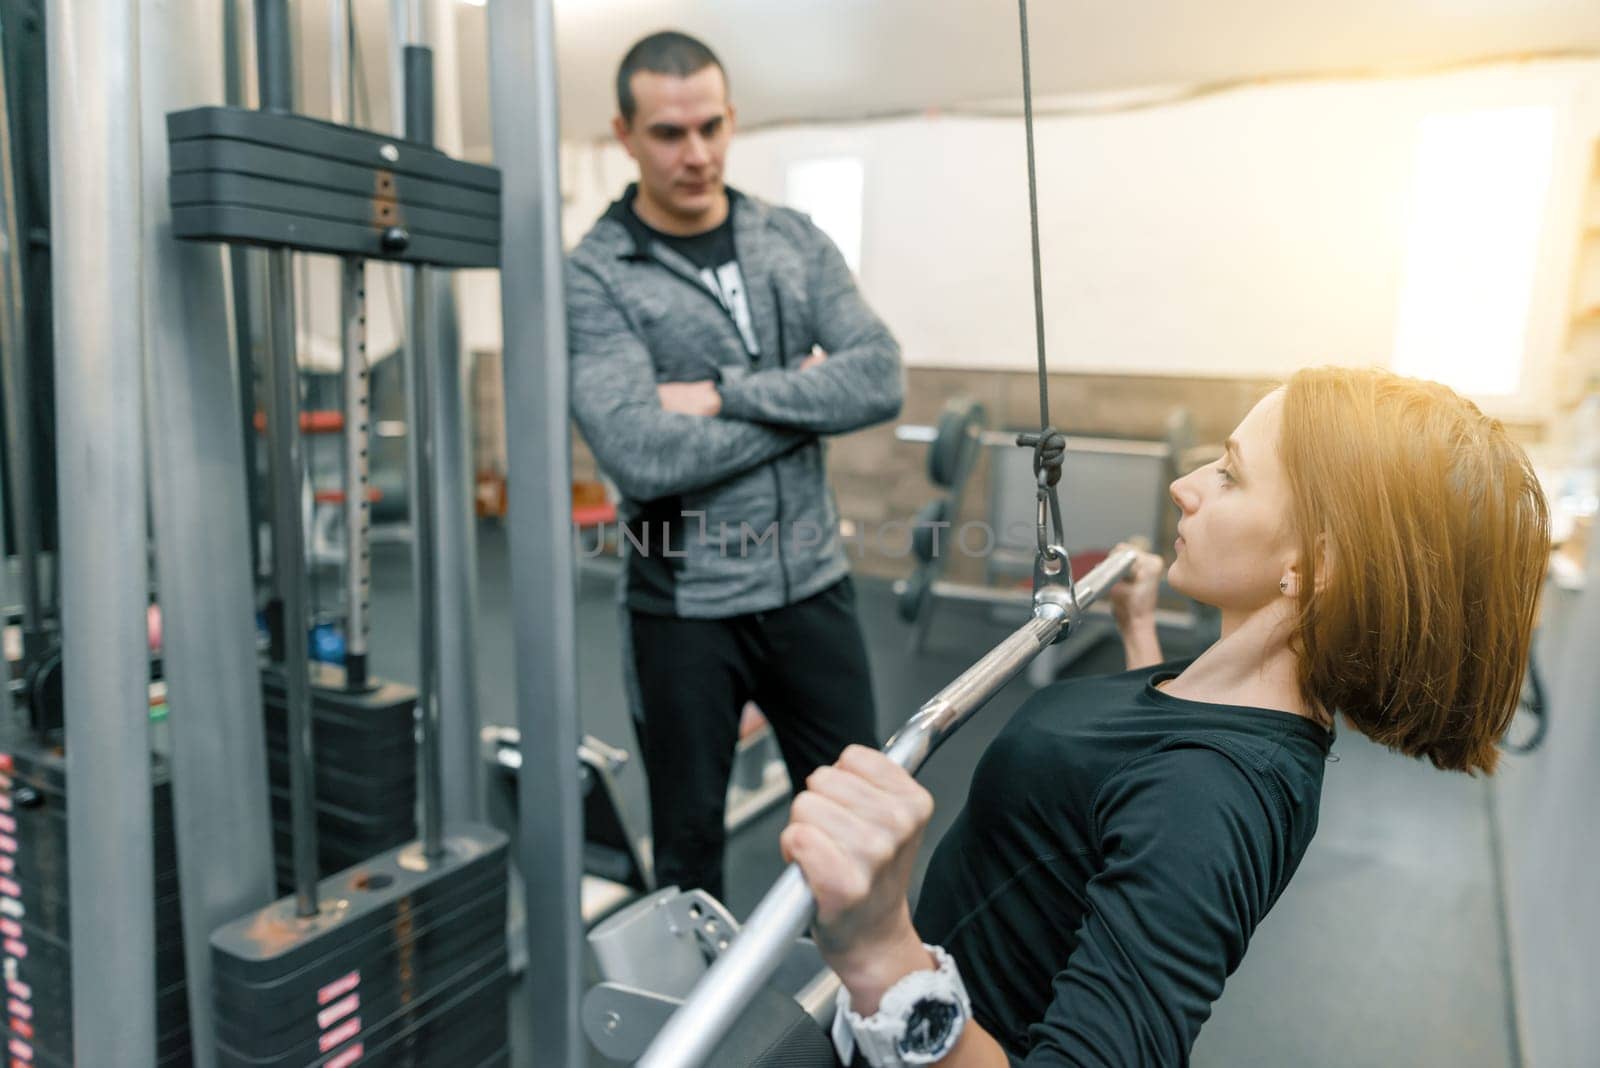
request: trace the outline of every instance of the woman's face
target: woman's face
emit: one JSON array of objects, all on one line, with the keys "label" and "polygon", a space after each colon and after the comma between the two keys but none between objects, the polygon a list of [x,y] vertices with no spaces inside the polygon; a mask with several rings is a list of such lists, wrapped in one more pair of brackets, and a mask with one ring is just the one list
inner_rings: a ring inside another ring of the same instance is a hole
[{"label": "woman's face", "polygon": [[1170,494],[1180,510],[1175,561],[1168,573],[1169,584],[1180,593],[1223,610],[1224,626],[1285,597],[1279,583],[1293,574],[1298,549],[1291,528],[1291,494],[1278,446],[1284,396],[1280,389],[1260,400],[1227,440],[1227,453],[1220,459],[1171,483]]}]

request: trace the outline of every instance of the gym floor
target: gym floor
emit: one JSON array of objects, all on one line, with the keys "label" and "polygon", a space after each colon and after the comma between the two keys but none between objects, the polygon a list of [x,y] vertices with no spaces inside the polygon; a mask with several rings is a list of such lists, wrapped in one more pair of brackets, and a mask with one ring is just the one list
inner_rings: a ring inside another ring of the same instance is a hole
[{"label": "gym floor", "polygon": [[[1448,1065],[1457,1068],[1518,1065],[1488,784],[1397,757],[1347,730],[1341,732],[1326,776],[1319,831],[1296,879],[1257,932],[1246,961],[1230,981],[1193,1053],[1196,1067]],[[913,655],[886,581],[857,579],[862,618],[872,660],[881,731],[886,738],[930,695],[989,648],[1010,629],[981,610],[942,606],[925,650]],[[626,749],[635,749],[618,670],[618,617],[609,576],[584,573],[577,606],[581,730]],[[515,722],[507,545],[503,528],[485,521],[479,537],[479,694],[483,723]],[[414,611],[411,600],[409,546],[375,544],[372,661],[379,675],[414,683]],[[989,741],[1029,691],[1022,679],[1014,681],[933,757],[920,776],[938,801],[922,861],[961,807],[972,769]],[[775,841],[785,812],[781,806],[748,825],[728,847],[727,903],[742,919],[782,869]],[[629,818],[646,827],[643,775],[636,763],[625,769],[622,784]],[[1121,670],[1121,650],[1105,642],[1072,666],[1076,674]],[[513,1019],[513,1040],[518,1068],[535,1066],[533,1036]]]}]

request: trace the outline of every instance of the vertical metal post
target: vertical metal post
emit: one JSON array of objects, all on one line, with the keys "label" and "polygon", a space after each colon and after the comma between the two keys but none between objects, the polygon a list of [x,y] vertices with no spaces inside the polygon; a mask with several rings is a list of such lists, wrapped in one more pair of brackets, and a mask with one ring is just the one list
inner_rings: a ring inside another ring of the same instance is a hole
[{"label": "vertical metal post", "polygon": [[[10,151],[10,116],[4,70],[0,68],[0,167],[4,168],[4,215],[0,219],[0,359],[8,362],[27,351],[23,330],[17,325],[25,322],[21,283],[23,243],[17,235],[17,218],[13,190],[14,175]],[[10,552],[4,538],[4,521],[9,508],[7,491],[9,476],[0,469],[0,614],[9,609],[10,603],[9,560]],[[10,686],[0,686],[0,715],[6,723],[12,722],[13,707]],[[5,381],[8,392],[12,383]]]},{"label": "vertical metal post", "polygon": [[268,252],[268,431],[273,469],[273,564],[281,599],[284,679],[287,717],[295,891],[298,915],[309,916],[317,913],[318,874],[313,741],[309,691],[306,593],[307,585],[302,508],[304,460],[299,421],[299,375],[294,346],[294,317],[290,254],[284,250]]},{"label": "vertical metal post", "polygon": [[279,112],[293,111],[294,94],[291,19],[287,0],[255,0],[255,19],[260,109]]},{"label": "vertical metal post", "polygon": [[409,385],[409,456],[413,472],[412,529],[419,641],[418,685],[420,706],[419,759],[419,794],[422,808],[421,833],[425,857],[433,858],[442,854],[442,790],[439,747],[440,714],[437,657],[439,629],[434,536],[435,496],[434,491],[433,404],[430,394],[431,375],[424,365],[432,348],[433,292],[428,283],[428,269],[420,266],[413,269],[414,282],[407,377]]},{"label": "vertical metal post", "polygon": [[[413,271],[411,329],[408,343],[414,500],[413,523],[420,635],[419,686],[422,711],[420,754],[423,847],[428,857],[441,854],[445,819],[473,819],[479,812],[474,668],[471,644],[475,576],[471,543],[469,463],[465,459],[458,339],[447,273],[418,267]],[[407,141],[431,144],[434,138],[432,54],[428,47],[407,43],[404,54]],[[419,10],[408,20],[413,34],[423,29]]]},{"label": "vertical metal post", "polygon": [[508,448],[509,528],[518,715],[524,761],[520,775],[518,861],[523,875],[529,949],[544,966],[528,971],[521,1010],[541,1040],[544,1063],[579,1068],[587,1055],[578,1020],[582,938],[579,899],[581,844],[577,750],[575,564],[571,538],[571,473],[566,332],[560,227],[559,146],[555,36],[551,0],[491,0],[489,41],[495,159],[503,175],[501,279]]},{"label": "vertical metal post", "polygon": [[[260,541],[262,515],[258,479],[259,434],[254,423],[258,405],[256,395],[256,354],[261,333],[255,326],[260,301],[255,299],[261,280],[258,252],[243,245],[228,245],[227,250],[234,347],[235,382],[241,439],[243,446],[245,496],[253,604],[259,598],[263,575]],[[240,18],[240,0],[225,0],[222,4],[224,101],[228,106],[248,107],[246,34]]]},{"label": "vertical metal post", "polygon": [[371,505],[369,497],[370,387],[366,342],[365,260],[347,257],[341,264],[341,344],[343,365],[345,578],[346,594],[345,663],[347,689],[359,690],[367,686],[368,669],[370,573],[370,527]]},{"label": "vertical metal post", "polygon": [[[454,272],[434,271],[428,275],[434,328],[420,373],[431,378],[426,388],[433,404],[431,424],[434,483],[433,557],[437,626],[436,670],[440,715],[438,735],[441,816],[445,824],[479,821],[484,815],[476,672],[477,554],[469,400],[456,309]],[[434,73],[427,126],[431,141],[447,152],[460,151],[459,99],[449,85],[456,72],[453,4],[433,2],[410,18],[416,34],[430,46]]]},{"label": "vertical metal post", "polygon": [[[164,0],[164,17],[142,19],[143,188],[145,285],[146,395],[149,425],[161,428],[148,439],[152,518],[159,574],[171,746],[174,829],[177,844],[191,1041],[196,1068],[216,1065],[209,936],[217,926],[274,900],[275,894],[265,741],[262,726],[246,508],[237,488],[246,467],[244,417],[254,446],[253,407],[242,419],[229,351],[222,249],[174,240],[170,234],[165,114],[174,109],[214,103],[223,89],[222,13],[214,0]],[[251,359],[247,349],[239,360],[248,375]]]},{"label": "vertical metal post", "polygon": [[351,35],[352,29],[350,0],[329,0],[328,13],[330,121],[340,124],[349,124],[354,99],[351,54]]},{"label": "vertical metal post", "polygon": [[59,497],[71,520],[61,523],[63,649],[67,779],[72,795],[67,827],[73,965],[71,979],[75,1060],[83,1064],[151,1065],[155,1063],[154,915],[147,889],[153,886],[152,787],[149,763],[145,449],[140,397],[142,388],[139,21],[134,0],[96,4],[93,12],[68,0],[53,0],[47,14],[53,287],[61,296],[54,315]]},{"label": "vertical metal post", "polygon": [[[438,672],[439,626],[435,560],[436,476],[431,364],[436,350],[434,299],[429,270],[419,265],[412,270],[412,314],[409,333],[407,378],[410,389],[410,450],[414,489],[412,519],[419,630],[419,699],[421,703],[420,760],[421,834],[425,856],[432,858],[443,854],[442,782],[439,747],[440,703]],[[408,140],[432,144],[432,55],[426,47],[408,44],[404,48],[405,135]]]},{"label": "vertical metal post", "polygon": [[[346,688],[352,691],[366,688],[368,674],[370,571],[370,502],[369,498],[370,386],[366,344],[365,260],[349,257],[341,261],[340,322],[342,373],[345,560],[344,571],[346,617],[345,648]],[[350,0],[332,0],[330,7],[330,120],[339,124],[350,124],[354,99]]]},{"label": "vertical metal post", "polygon": [[[267,253],[268,426],[272,464],[273,567],[281,600],[281,623],[290,780],[293,861],[297,914],[308,917],[317,913],[318,875],[314,764],[308,669],[305,549],[302,504],[305,469],[300,427],[299,373],[296,352],[291,253],[276,249]],[[260,97],[264,109],[292,110],[291,58],[287,0],[256,0],[256,22]]]},{"label": "vertical metal post", "polygon": [[9,102],[5,78],[0,75],[0,367],[5,397],[7,470],[15,546],[18,554],[24,664],[44,653],[44,615],[39,568],[40,539],[35,467],[33,456],[36,439],[33,417],[34,402],[23,283],[25,236],[19,233],[19,216],[16,205]]},{"label": "vertical metal post", "polygon": [[434,272],[429,281],[435,321],[434,360],[422,371],[433,379],[427,389],[435,407],[431,421],[435,477],[434,574],[438,619],[437,673],[441,714],[438,735],[442,817],[445,823],[480,821],[484,818],[476,670],[477,554],[473,488],[474,471],[468,423],[468,394],[463,374],[460,337],[449,272]]}]

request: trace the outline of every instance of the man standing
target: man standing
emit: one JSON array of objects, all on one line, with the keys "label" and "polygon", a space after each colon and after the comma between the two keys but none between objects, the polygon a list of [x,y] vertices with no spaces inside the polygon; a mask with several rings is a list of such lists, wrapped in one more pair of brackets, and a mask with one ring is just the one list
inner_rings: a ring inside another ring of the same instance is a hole
[{"label": "man standing", "polygon": [[568,258],[567,291],[573,415],[601,467],[623,493],[625,652],[649,790],[657,883],[721,893],[725,801],[742,706],[754,699],[772,724],[794,786],[853,742],[877,746],[869,668],[825,469],[822,436],[855,430],[898,415],[903,395],[898,344],[863,300],[838,249],[807,217],[725,187],[722,170],[735,123],[725,73],[707,46],[681,33],[650,35],[631,48],[618,69],[615,135],[638,165],[639,179],[606,212]]}]

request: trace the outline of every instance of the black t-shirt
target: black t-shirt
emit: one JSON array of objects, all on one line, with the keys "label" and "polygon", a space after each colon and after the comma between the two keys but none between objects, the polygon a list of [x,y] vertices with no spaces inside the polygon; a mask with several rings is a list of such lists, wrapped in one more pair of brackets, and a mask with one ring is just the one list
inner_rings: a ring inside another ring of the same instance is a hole
[{"label": "black t-shirt", "polygon": [[747,352],[753,361],[760,356],[760,350],[735,245],[733,222],[738,199],[730,198],[728,214],[719,226],[699,234],[684,236],[668,234],[651,227],[635,214],[635,219],[645,234],[685,259],[695,268],[702,283],[722,304],[740,331]]},{"label": "black t-shirt", "polygon": [[656,229],[640,219],[640,225],[651,237],[667,246],[690,261],[698,270],[715,269],[729,262],[736,262],[732,224],[733,214],[730,205],[730,210],[722,223],[713,229],[694,235],[673,235]]},{"label": "black t-shirt", "polygon": [[915,925],[924,941],[945,946],[960,966],[979,1021],[1018,1064],[1170,1068],[1187,1063],[1192,1045],[1226,979],[1240,963],[1251,935],[1293,875],[1315,831],[1329,732],[1306,718],[1277,710],[1198,703],[1169,696],[1154,685],[1183,668],[1181,662],[1112,676],[1066,680],[1033,694],[986,751],[974,774],[966,806],[934,853],[916,910]]}]

